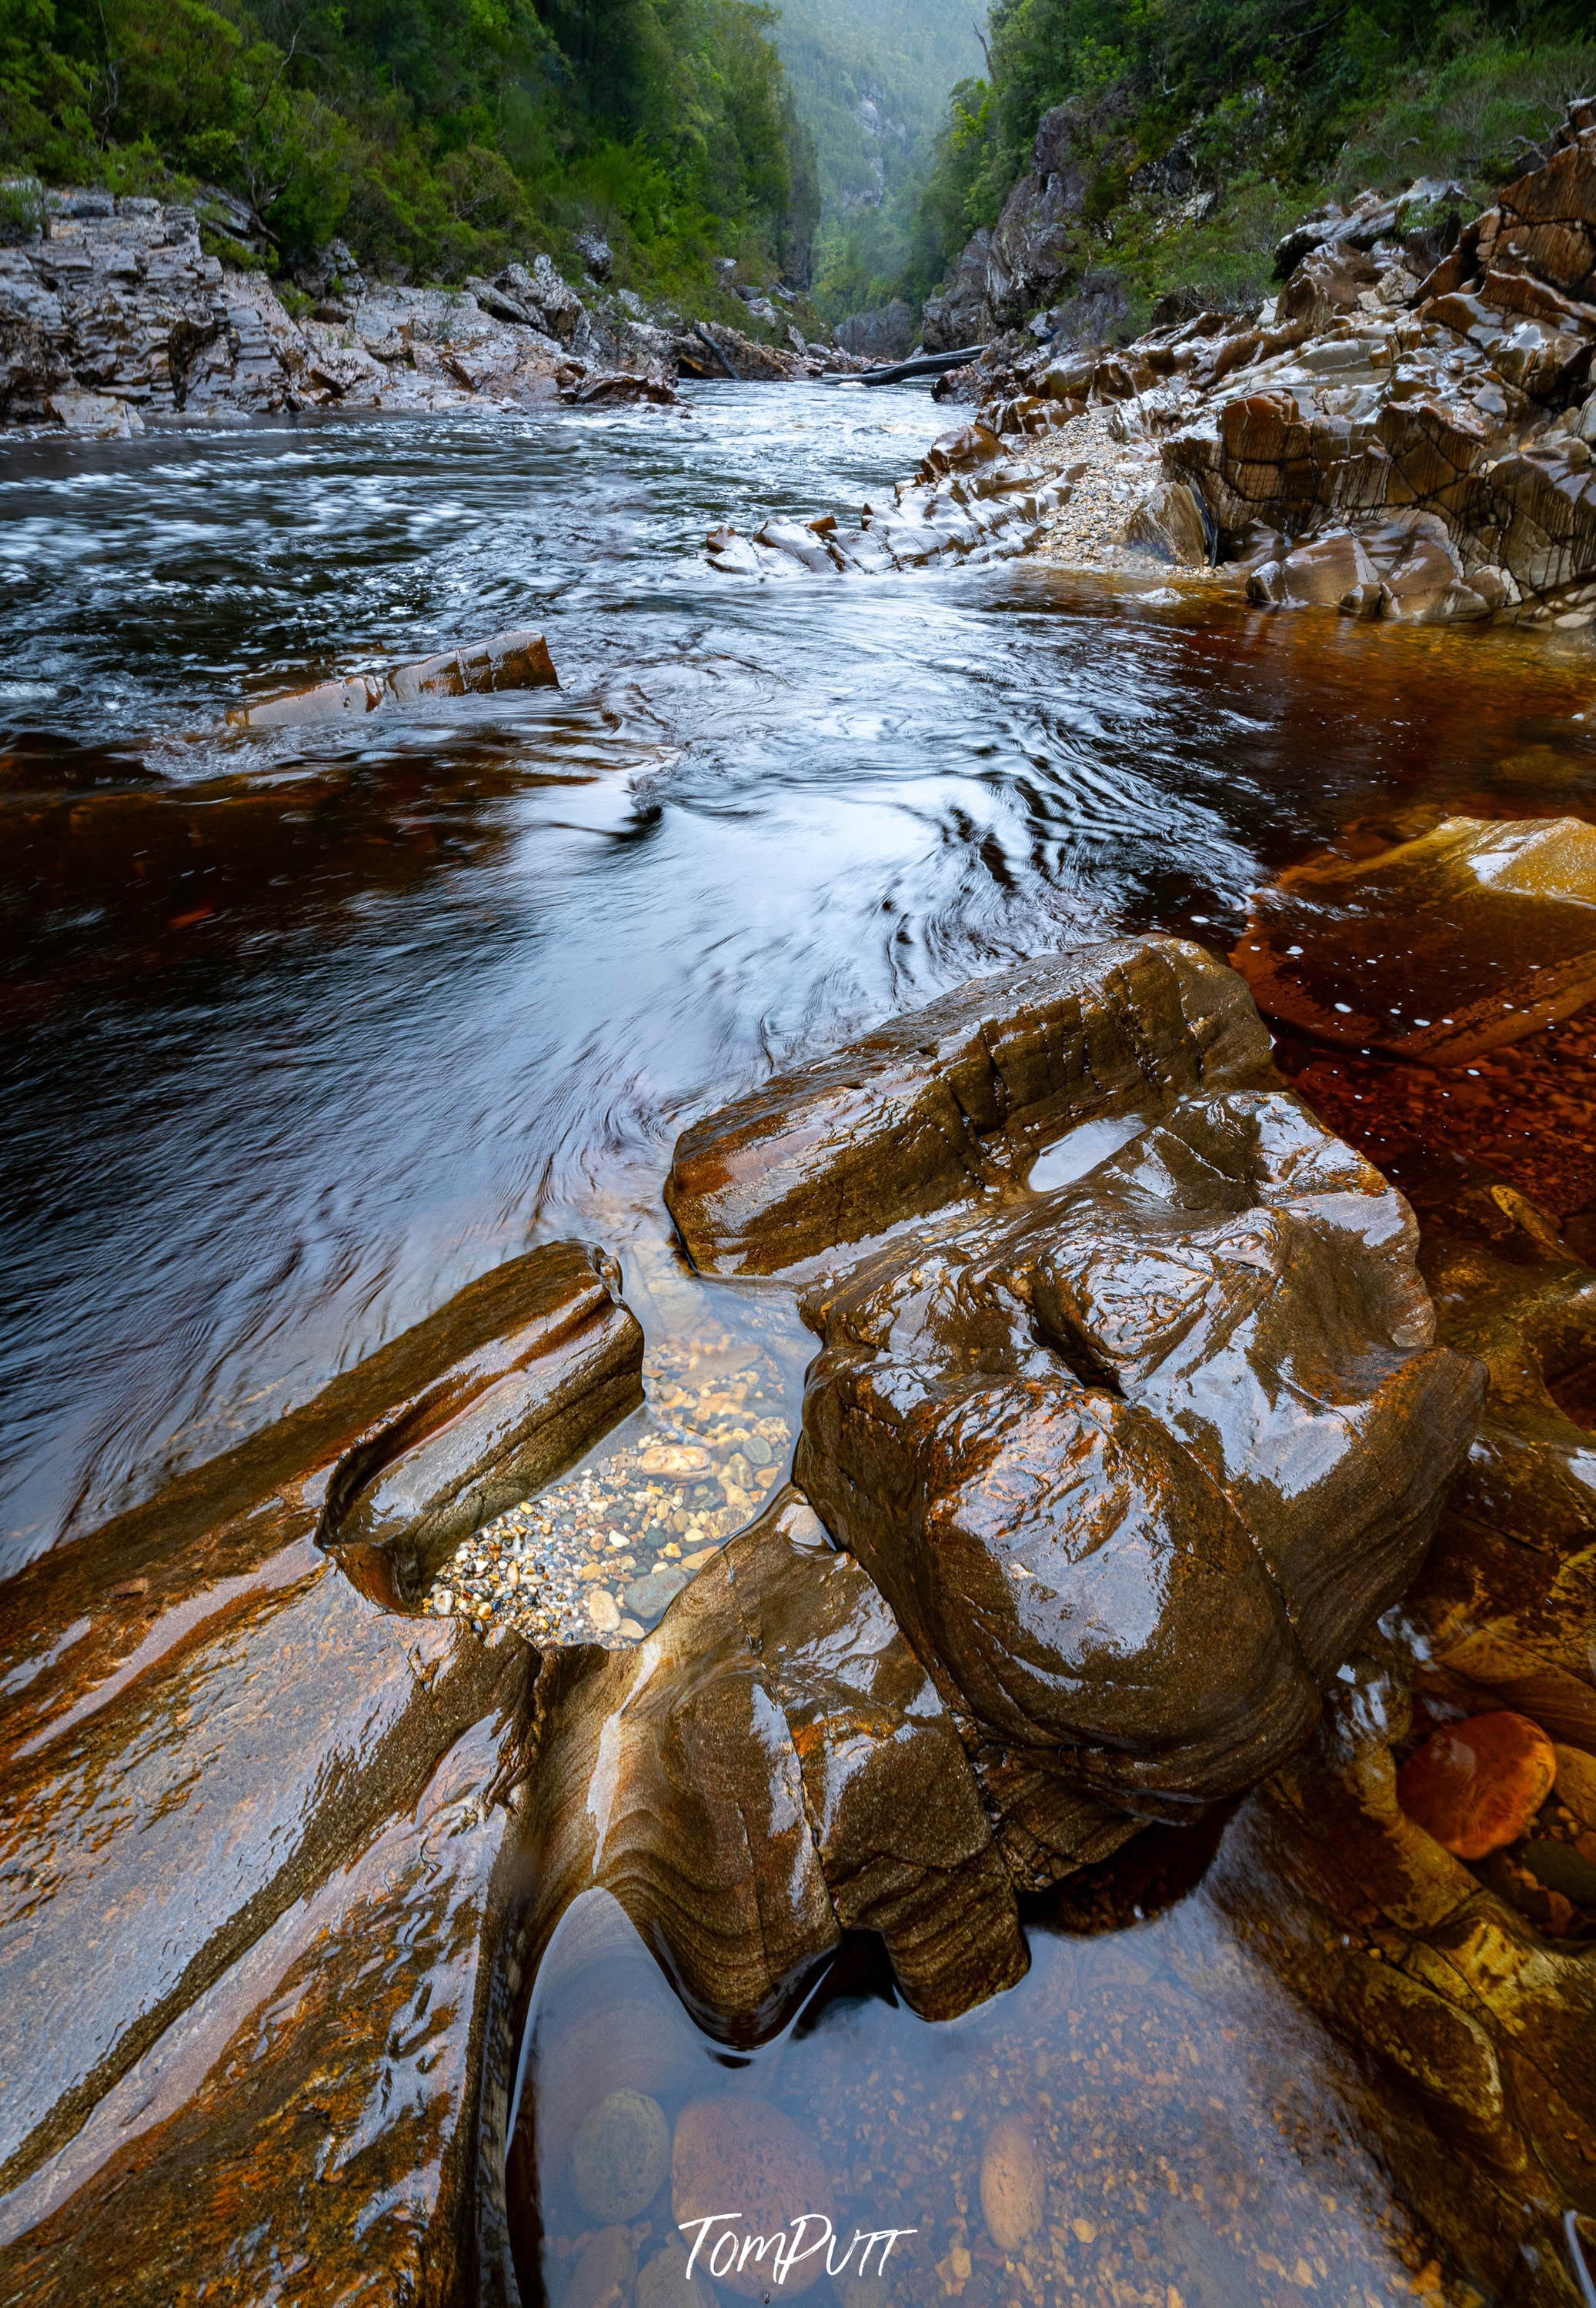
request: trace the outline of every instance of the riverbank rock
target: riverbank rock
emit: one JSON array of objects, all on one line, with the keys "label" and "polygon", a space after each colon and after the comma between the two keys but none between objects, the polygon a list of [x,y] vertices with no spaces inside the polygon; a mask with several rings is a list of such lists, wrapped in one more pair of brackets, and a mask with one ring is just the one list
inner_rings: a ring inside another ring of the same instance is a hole
[{"label": "riverbank rock", "polygon": [[559,685],[543,635],[528,632],[509,632],[404,666],[263,699],[229,711],[227,720],[234,726],[257,729],[360,717],[387,703]]},{"label": "riverbank rock", "polygon": [[365,277],[339,244],[309,275],[315,303],[293,318],[265,271],[235,271],[204,253],[193,207],[81,188],[39,194],[40,228],[23,244],[0,249],[0,424],[56,427],[98,438],[121,437],[147,419],[242,417],[303,408],[444,411],[477,405],[526,411],[556,404],[675,403],[677,375],[789,380],[851,365],[848,355],[803,344],[774,347],[715,323],[685,337],[679,314],[651,319],[639,298],[602,287],[590,267],[587,299],[563,279],[547,253],[461,287],[405,287]]},{"label": "riverbank rock", "polygon": [[[1350,615],[1459,622],[1508,618],[1581,632],[1596,622],[1596,478],[1590,447],[1596,415],[1596,292],[1588,255],[1596,243],[1596,103],[1577,100],[1550,140],[1547,156],[1502,192],[1497,207],[1459,230],[1460,187],[1425,183],[1327,210],[1281,245],[1290,269],[1278,298],[1257,313],[1187,313],[1117,348],[1071,353],[1052,324],[1057,306],[1025,259],[1005,271],[994,257],[1002,223],[985,251],[967,250],[960,292],[973,311],[978,269],[988,317],[1022,319],[1028,305],[1048,303],[1032,323],[1047,344],[1021,331],[992,337],[983,356],[937,387],[987,411],[1021,393],[1044,393],[1110,417],[1106,434],[1076,418],[1038,452],[1044,473],[1086,460],[1109,516],[1086,534],[1065,518],[1040,530],[1036,548],[1047,557],[1095,568],[1167,544],[1127,530],[1158,487],[1181,484],[1202,504],[1204,551],[1188,525],[1178,565],[1233,563],[1261,606],[1332,607]],[[1049,240],[1065,180],[1051,193],[1033,170],[1009,197],[1062,263],[1068,238]]]},{"label": "riverbank rock", "polygon": [[[95,2297],[161,2308],[205,2296],[223,2267],[250,2295],[271,2293],[284,2265],[314,2264],[319,2299],[355,2299],[373,2286],[463,2302],[475,2264],[478,2104],[489,2051],[503,2064],[494,1970],[521,1888],[511,1813],[494,1796],[525,1724],[532,1655],[520,1641],[393,1613],[368,1599],[316,1539],[336,1472],[411,1412],[478,1399],[512,1339],[530,1378],[529,1326],[547,1322],[550,1301],[604,1287],[584,1245],[551,1245],[490,1273],[295,1412],[88,1537],[62,1546],[4,1583],[3,1753],[10,1912],[0,1942],[0,2290],[33,2308]],[[583,1409],[566,1401],[564,1446],[579,1451],[616,1412],[602,1384]]]},{"label": "riverbank rock", "polygon": [[782,2022],[847,1928],[879,1931],[905,1998],[927,2017],[950,2017],[1021,1976],[1026,1966],[1013,1895],[951,1717],[858,1564],[834,1551],[809,1510],[789,1494],[700,1571],[641,1644],[620,1653],[583,1647],[552,1654],[539,1680],[535,1752],[528,1780],[540,1921],[531,1933],[534,1949],[578,1893],[594,1885],[613,1891],[703,2027],[731,2042],[760,2041]]},{"label": "riverbank rock", "polygon": [[1596,997],[1596,828],[1573,818],[1501,822],[1457,818],[1372,857],[1308,860],[1261,893],[1234,958],[1264,1013],[1333,1044],[1377,1048],[1430,1065],[1458,1066],[1573,1014]]},{"label": "riverbank rock", "polygon": [[1114,1847],[1116,1817],[1183,1816],[1259,1780],[1309,1734],[1324,1684],[1411,1580],[1475,1428],[1481,1376],[1469,1357],[1438,1348],[1402,1199],[1282,1089],[1243,983],[1198,949],[1152,939],[1118,941],[964,988],[696,1124],[679,1141],[667,1199],[694,1261],[712,1271],[820,1270],[801,1304],[824,1348],[810,1374],[794,1474],[830,1531],[867,1569],[958,1719],[1016,1879],[1042,1882]]}]

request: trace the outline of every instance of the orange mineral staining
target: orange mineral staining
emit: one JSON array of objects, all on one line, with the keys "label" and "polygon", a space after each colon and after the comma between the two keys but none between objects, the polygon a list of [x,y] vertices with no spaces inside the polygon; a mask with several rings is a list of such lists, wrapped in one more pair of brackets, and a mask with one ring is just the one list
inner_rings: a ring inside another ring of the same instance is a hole
[{"label": "orange mineral staining", "polygon": [[1506,1710],[1480,1715],[1436,1733],[1404,1762],[1398,1774],[1397,1793],[1402,1810],[1452,1853],[1463,1859],[1480,1859],[1522,1836],[1551,1789],[1557,1770],[1553,1744],[1538,1725],[1521,1714]]}]

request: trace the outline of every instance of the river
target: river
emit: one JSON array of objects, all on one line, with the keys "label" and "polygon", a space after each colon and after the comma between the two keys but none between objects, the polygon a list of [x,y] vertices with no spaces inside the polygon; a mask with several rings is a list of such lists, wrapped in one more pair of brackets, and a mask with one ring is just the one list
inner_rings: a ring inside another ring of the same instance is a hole
[{"label": "river", "polygon": [[[1256,883],[1376,797],[1472,788],[1534,717],[1574,713],[1585,701],[1579,659],[1487,636],[1463,655],[1454,637],[1117,599],[1022,563],[884,579],[746,586],[705,567],[706,529],[880,500],[948,419],[923,389],[698,386],[687,409],[525,418],[289,421],[102,445],[18,444],[0,454],[7,1081],[3,1252],[13,1307],[0,1374],[11,1406],[1,1534],[8,1569],[276,1414],[507,1253],[568,1229],[615,1244],[660,1235],[658,1186],[681,1121],[772,1067],[997,963],[1125,928],[1167,927],[1228,944]],[[563,687],[324,733],[227,731],[222,717],[241,696],[526,624],[546,630]]]}]

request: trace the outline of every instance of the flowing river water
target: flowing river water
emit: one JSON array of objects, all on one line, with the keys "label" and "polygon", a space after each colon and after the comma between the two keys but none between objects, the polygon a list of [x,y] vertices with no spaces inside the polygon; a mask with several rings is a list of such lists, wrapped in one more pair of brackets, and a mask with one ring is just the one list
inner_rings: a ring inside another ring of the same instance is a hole
[{"label": "flowing river water", "polygon": [[[768,1072],[988,969],[1120,930],[1167,929],[1229,949],[1261,882],[1353,827],[1415,828],[1445,809],[1586,814],[1596,695],[1588,651],[1500,633],[1462,637],[1180,599],[1153,581],[1109,590],[1022,561],[883,579],[742,585],[704,565],[706,529],[879,503],[948,420],[922,391],[690,388],[688,411],[278,423],[101,445],[21,444],[0,454],[0,875],[5,971],[4,1568],[13,1568],[272,1418],[507,1255],[570,1233],[615,1248],[659,1358],[719,1340],[735,1291],[707,1302],[674,1262],[659,1190],[679,1127]],[[807,2128],[850,2227],[915,2229],[886,2269],[835,2279],[843,2308],[902,2301],[1373,2302],[1443,2283],[1367,2140],[1357,2080],[1320,2028],[1247,1952],[1246,1816],[1195,1861],[1153,1841],[1112,1914],[1063,1907],[1034,1918],[1030,1979],[952,2028],[922,2027],[859,1958],[773,2048],[729,2070],[613,1920],[573,1911],[539,1985],[522,2088],[546,2056],[550,2106],[624,2070],[634,2037],[666,2112],[705,2088],[754,2092]],[[546,631],[562,687],[263,736],[224,726],[240,698],[528,624]],[[1045,2143],[1051,2226],[1019,2269],[983,2240],[970,2140],[1015,2108]],[[543,2176],[546,2280],[563,2300],[588,2219],[559,2158]],[[792,1416],[802,1348],[778,1355]]]}]

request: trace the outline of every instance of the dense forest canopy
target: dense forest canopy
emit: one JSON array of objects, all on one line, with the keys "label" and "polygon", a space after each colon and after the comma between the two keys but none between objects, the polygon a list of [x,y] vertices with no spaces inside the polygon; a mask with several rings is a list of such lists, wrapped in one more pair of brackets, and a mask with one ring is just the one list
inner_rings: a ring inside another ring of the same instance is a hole
[{"label": "dense forest canopy", "polygon": [[[988,30],[988,72],[955,88],[927,184],[902,242],[899,289],[921,296],[945,272],[971,231],[996,221],[1006,193],[1027,165],[1038,124],[1050,107],[1074,100],[1098,122],[1100,160],[1085,220],[1099,230],[1100,250],[1147,290],[1195,280],[1220,295],[1250,296],[1267,283],[1272,238],[1326,192],[1403,184],[1424,173],[1458,177],[1480,197],[1510,175],[1582,83],[1596,81],[1596,29],[1588,0],[992,0]],[[1178,146],[1180,180],[1208,213],[1169,220],[1169,172],[1160,185],[1158,165]]]},{"label": "dense forest canopy", "polygon": [[623,277],[668,288],[725,252],[803,275],[819,209],[813,159],[772,37],[774,11],[752,0],[0,0],[0,159],[8,173],[160,191],[177,177],[220,186],[250,204],[274,262],[292,264],[341,235],[367,263],[423,277],[458,278],[591,224],[619,243]]}]

